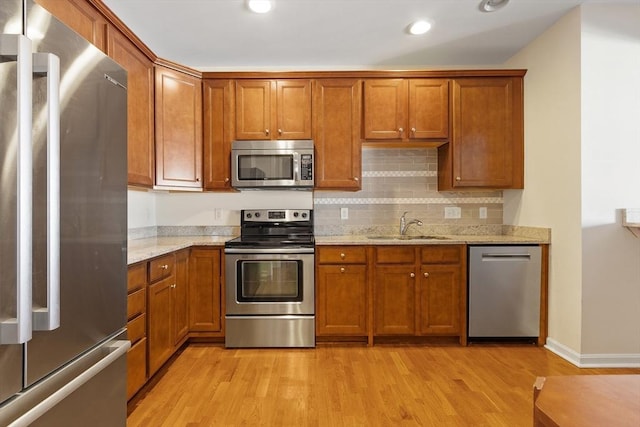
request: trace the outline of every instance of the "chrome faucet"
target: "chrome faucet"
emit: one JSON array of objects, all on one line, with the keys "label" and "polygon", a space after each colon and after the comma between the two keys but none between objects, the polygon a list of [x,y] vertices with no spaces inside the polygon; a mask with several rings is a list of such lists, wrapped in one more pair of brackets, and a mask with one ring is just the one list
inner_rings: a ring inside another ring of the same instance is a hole
[{"label": "chrome faucet", "polygon": [[405,217],[408,212],[409,211],[405,211],[401,217],[400,220],[400,235],[405,235],[406,231],[409,226],[413,224],[418,224],[416,225],[421,226],[423,225],[422,221],[421,221],[417,219],[413,219],[408,222],[407,222]]}]

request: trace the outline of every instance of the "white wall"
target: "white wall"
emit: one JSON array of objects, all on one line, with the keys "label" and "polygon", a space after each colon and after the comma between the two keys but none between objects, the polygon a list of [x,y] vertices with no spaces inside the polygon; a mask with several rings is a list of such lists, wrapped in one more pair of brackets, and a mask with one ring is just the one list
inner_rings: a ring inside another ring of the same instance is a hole
[{"label": "white wall", "polygon": [[543,34],[506,63],[507,67],[528,69],[525,79],[525,190],[504,191],[504,224],[547,227],[552,229],[550,273],[549,284],[549,337],[577,352],[581,349],[581,247],[580,118],[580,14],[578,9],[574,9]]},{"label": "white wall", "polygon": [[582,271],[583,321],[581,354],[586,358],[601,354],[636,354],[640,361],[640,240],[622,227],[619,209],[640,207],[640,5],[611,5],[591,4],[582,7],[582,227],[583,240],[582,251],[583,266]]},{"label": "white wall", "polygon": [[151,226],[181,226],[240,225],[240,210],[247,208],[263,209],[286,208],[311,209],[313,205],[312,191],[246,191],[230,193],[193,193],[187,192],[177,193],[129,190],[128,195],[129,229]]},{"label": "white wall", "polygon": [[640,365],[640,241],[621,226],[619,208],[640,206],[640,59],[640,5],[592,5],[577,7],[505,64],[529,69],[525,79],[525,190],[504,192],[504,219],[506,224],[547,226],[552,228],[549,312],[549,340],[551,348],[578,365]]}]

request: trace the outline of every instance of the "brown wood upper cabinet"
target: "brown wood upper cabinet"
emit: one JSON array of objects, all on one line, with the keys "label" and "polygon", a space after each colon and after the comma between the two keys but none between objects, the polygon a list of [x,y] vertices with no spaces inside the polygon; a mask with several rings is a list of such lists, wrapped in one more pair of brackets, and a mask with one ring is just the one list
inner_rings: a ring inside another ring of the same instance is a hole
[{"label": "brown wood upper cabinet", "polygon": [[313,131],[316,157],[315,176],[315,189],[323,189],[359,190],[361,186],[361,148],[359,134],[361,95],[361,81],[356,79],[326,79],[313,81]]},{"label": "brown wood upper cabinet", "polygon": [[364,139],[371,140],[398,140],[402,141],[419,140],[430,140],[437,139],[445,142],[449,135],[449,79],[370,79],[364,81],[364,121],[363,125]]},{"label": "brown wood upper cabinet", "polygon": [[128,71],[127,85],[128,143],[128,184],[146,187],[152,187],[154,183],[154,71],[153,64],[124,34],[112,27],[108,27],[108,55]]},{"label": "brown wood upper cabinet", "polygon": [[203,83],[204,133],[204,190],[231,190],[231,177],[230,164],[231,142],[233,138],[233,126],[235,111],[233,92],[233,81],[225,80],[205,79]]},{"label": "brown wood upper cabinet", "polygon": [[108,24],[105,18],[89,3],[85,0],[36,0],[37,3],[46,9],[57,18],[101,50],[107,53],[107,40],[106,33]]},{"label": "brown wood upper cabinet", "polygon": [[243,140],[311,139],[311,81],[304,79],[272,80],[250,80],[236,80],[236,139]]},{"label": "brown wood upper cabinet", "polygon": [[202,87],[201,79],[163,66],[156,66],[155,78],[156,138],[156,187],[191,189],[202,189]]},{"label": "brown wood upper cabinet", "polygon": [[520,189],[524,184],[523,97],[522,77],[480,77],[455,79],[452,83],[452,135],[450,143],[439,147],[438,174],[438,190],[442,191],[467,188],[487,188]]}]

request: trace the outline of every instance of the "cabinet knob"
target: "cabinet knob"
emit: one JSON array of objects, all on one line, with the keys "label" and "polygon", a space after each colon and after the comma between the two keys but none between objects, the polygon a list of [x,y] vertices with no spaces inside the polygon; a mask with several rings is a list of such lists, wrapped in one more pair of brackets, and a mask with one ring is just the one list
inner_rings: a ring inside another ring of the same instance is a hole
[{"label": "cabinet knob", "polygon": [[270,130],[269,129],[265,129],[265,135],[269,136],[270,132]]},{"label": "cabinet knob", "polygon": [[167,270],[168,269],[168,265],[164,264],[166,265],[161,265],[160,268],[164,270]]},{"label": "cabinet knob", "polygon": [[198,182],[200,181],[200,178],[196,178],[195,181]]},{"label": "cabinet knob", "polygon": [[455,181],[461,181],[461,177],[459,176],[458,175],[455,179],[457,180]]},{"label": "cabinet knob", "polygon": [[340,257],[343,259],[344,259],[346,255],[344,254],[346,253],[340,253]]},{"label": "cabinet knob", "polygon": [[278,134],[280,135],[284,134],[283,133],[282,129],[278,129]]},{"label": "cabinet knob", "polygon": [[340,270],[341,273],[344,273],[345,272],[345,268],[343,267],[341,267]]},{"label": "cabinet knob", "polygon": [[415,273],[411,272],[413,273],[410,273],[410,277],[413,278],[415,277]]},{"label": "cabinet knob", "polygon": [[399,134],[402,134],[404,130],[401,126],[398,130]]},{"label": "cabinet knob", "polygon": [[229,182],[230,180],[227,176],[225,179],[225,182]]},{"label": "cabinet knob", "polygon": [[417,128],[413,127],[412,126],[411,131],[414,135],[416,133],[416,129]]},{"label": "cabinet knob", "polygon": [[424,272],[423,274],[425,278],[428,278],[429,277],[429,273],[428,272]]},{"label": "cabinet knob", "polygon": [[174,284],[170,286],[171,288],[175,289],[176,288],[176,284]]}]

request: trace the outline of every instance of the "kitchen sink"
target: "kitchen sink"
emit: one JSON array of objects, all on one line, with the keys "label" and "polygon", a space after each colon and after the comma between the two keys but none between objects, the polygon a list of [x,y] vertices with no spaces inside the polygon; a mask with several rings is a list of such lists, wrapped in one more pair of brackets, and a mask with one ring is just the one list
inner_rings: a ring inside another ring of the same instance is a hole
[{"label": "kitchen sink", "polygon": [[436,235],[374,235],[366,237],[369,239],[374,240],[449,240],[449,238],[444,236]]}]

